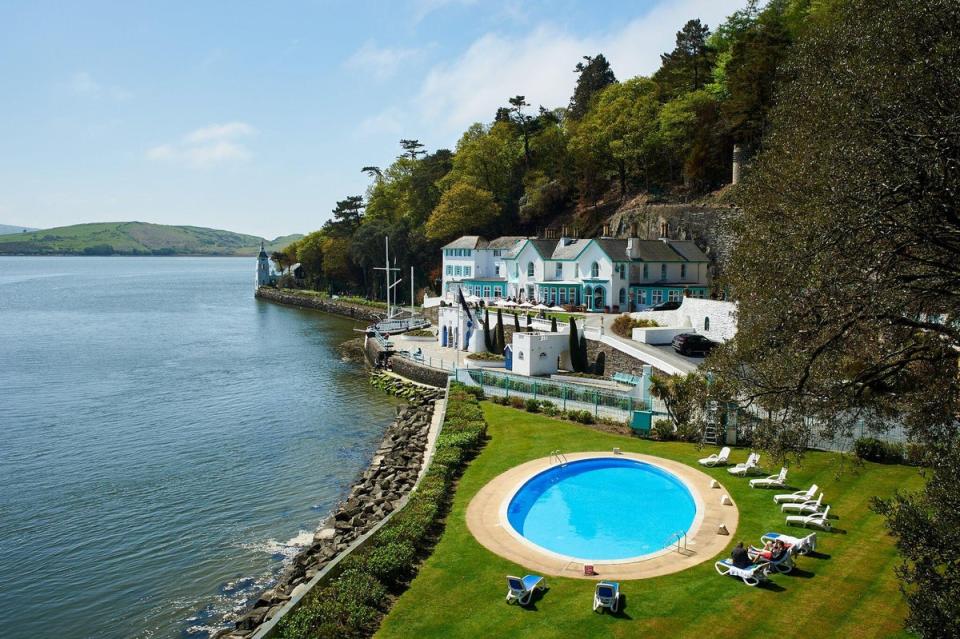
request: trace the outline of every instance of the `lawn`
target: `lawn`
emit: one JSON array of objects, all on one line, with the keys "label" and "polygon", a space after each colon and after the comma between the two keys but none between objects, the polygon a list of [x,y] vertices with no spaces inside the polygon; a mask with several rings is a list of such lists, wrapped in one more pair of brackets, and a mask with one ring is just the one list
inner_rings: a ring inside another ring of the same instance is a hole
[{"label": "lawn", "polygon": [[[626,606],[619,616],[591,612],[593,581],[548,577],[549,590],[528,609],[504,604],[505,574],[525,574],[522,567],[494,555],[474,540],[465,523],[465,508],[475,493],[494,476],[520,463],[547,455],[551,450],[578,451],[620,449],[665,457],[696,465],[696,459],[704,455],[691,444],[654,442],[601,432],[582,426],[483,402],[491,439],[461,478],[443,536],[409,588],[395,603],[376,636],[381,638],[434,637],[642,637],[874,637],[907,636],[901,627],[906,611],[892,570],[899,561],[881,518],[867,509],[870,496],[891,494],[896,487],[917,488],[923,483],[916,468],[868,463],[859,467],[831,453],[811,453],[790,469],[791,486],[805,489],[811,481],[820,484],[838,516],[833,533],[818,533],[819,556],[799,557],[797,568],[789,575],[774,575],[771,586],[752,588],[715,572],[713,561],[664,577],[620,583]],[[756,543],[762,533],[773,530],[802,534],[802,528],[786,529],[779,508],[771,502],[774,491],[749,488],[745,479],[733,477],[722,469],[704,469],[723,483],[740,507],[740,524],[729,546],[740,540]],[[746,450],[734,450],[731,461],[744,461]]]}]

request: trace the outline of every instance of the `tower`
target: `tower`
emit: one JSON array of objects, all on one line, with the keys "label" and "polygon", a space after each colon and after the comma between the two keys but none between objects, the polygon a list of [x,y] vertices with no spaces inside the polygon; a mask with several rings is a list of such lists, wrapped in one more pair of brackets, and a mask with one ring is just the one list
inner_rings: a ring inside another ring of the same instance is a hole
[{"label": "tower", "polygon": [[257,260],[257,274],[256,283],[258,287],[271,284],[272,280],[270,272],[270,267],[269,258],[265,250],[263,241],[261,241],[260,249]]}]

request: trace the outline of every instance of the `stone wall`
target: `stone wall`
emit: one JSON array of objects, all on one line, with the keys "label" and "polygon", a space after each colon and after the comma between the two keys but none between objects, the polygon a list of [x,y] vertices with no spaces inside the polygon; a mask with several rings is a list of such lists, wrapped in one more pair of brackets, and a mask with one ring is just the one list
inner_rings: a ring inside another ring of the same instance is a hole
[{"label": "stone wall", "polygon": [[607,344],[589,338],[586,340],[589,363],[593,364],[596,360],[598,353],[602,351],[605,355],[605,366],[604,375],[609,378],[613,373],[620,372],[628,373],[636,375],[641,375],[643,366],[648,364],[623,352]]},{"label": "stone wall", "polygon": [[394,379],[387,391],[407,399],[410,404],[399,409],[396,419],[389,427],[368,468],[354,485],[347,498],[340,503],[315,532],[313,543],[298,554],[273,588],[262,593],[251,609],[242,615],[233,628],[221,631],[214,636],[225,639],[240,639],[252,636],[261,624],[273,619],[288,602],[310,588],[307,584],[329,564],[339,561],[344,552],[392,512],[404,504],[404,499],[415,485],[422,467],[435,405],[446,392],[441,389],[428,389]]},{"label": "stone wall", "polygon": [[406,378],[420,383],[439,388],[445,387],[447,380],[451,372],[434,368],[420,364],[404,357],[391,357],[389,361],[389,366],[392,371]]},{"label": "stone wall", "polygon": [[322,311],[366,322],[376,322],[385,311],[382,309],[351,304],[313,295],[299,293],[295,290],[289,289],[277,289],[270,287],[259,287],[255,293],[255,297],[286,305]]},{"label": "stone wall", "polygon": [[[733,338],[737,331],[737,305],[733,302],[692,298],[684,298],[680,307],[672,311],[651,311],[631,313],[631,317],[638,319],[652,319],[662,326],[683,328],[688,326],[692,331],[705,336],[714,341],[723,343]],[[704,319],[710,320],[706,325]]]}]

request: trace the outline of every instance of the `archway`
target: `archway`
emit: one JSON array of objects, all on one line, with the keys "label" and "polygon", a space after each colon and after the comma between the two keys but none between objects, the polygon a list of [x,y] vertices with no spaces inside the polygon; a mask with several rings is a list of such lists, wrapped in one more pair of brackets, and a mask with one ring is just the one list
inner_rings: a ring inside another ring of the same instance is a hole
[{"label": "archway", "polygon": [[602,311],[606,305],[605,300],[605,290],[603,286],[598,286],[594,288],[593,295],[593,309]]}]

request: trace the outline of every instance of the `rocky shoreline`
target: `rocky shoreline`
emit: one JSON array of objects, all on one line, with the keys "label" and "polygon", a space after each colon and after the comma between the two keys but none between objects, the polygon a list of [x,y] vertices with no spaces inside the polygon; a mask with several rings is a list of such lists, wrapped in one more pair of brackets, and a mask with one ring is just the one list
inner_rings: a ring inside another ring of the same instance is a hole
[{"label": "rocky shoreline", "polygon": [[290,289],[278,289],[270,287],[262,286],[255,291],[255,297],[290,306],[317,310],[367,322],[377,322],[385,312],[384,308],[354,304],[316,295],[302,294]]},{"label": "rocky shoreline", "polygon": [[388,428],[368,468],[353,486],[349,494],[320,525],[310,546],[305,547],[292,561],[274,587],[262,593],[253,606],[236,621],[234,628],[226,628],[213,636],[218,639],[243,639],[251,636],[261,624],[272,619],[291,598],[306,590],[308,582],[356,540],[399,506],[401,501],[414,486],[421,470],[436,402],[443,398],[444,390],[418,386],[395,378],[387,382],[378,374],[370,381],[387,392],[406,399],[409,404],[399,408],[396,418]]}]

